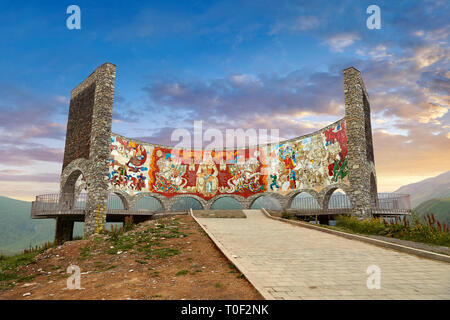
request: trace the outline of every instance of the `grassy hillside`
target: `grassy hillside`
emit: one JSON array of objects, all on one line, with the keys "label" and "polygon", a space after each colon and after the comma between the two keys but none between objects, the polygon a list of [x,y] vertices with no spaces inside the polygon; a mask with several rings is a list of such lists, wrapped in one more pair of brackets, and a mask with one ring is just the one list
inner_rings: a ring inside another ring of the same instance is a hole
[{"label": "grassy hillside", "polygon": [[22,250],[32,245],[42,244],[44,242],[53,240],[55,228],[55,220],[32,220],[30,217],[31,202],[21,201],[0,196],[0,252],[3,253],[8,254]]},{"label": "grassy hillside", "polygon": [[[0,254],[9,255],[19,252],[32,246],[40,245],[54,240],[55,228],[55,219],[31,219],[31,202],[17,200],[0,196]],[[82,236],[83,232],[83,223],[77,221],[74,226],[74,236]],[[111,223],[107,223],[106,228],[110,228]]]},{"label": "grassy hillside", "polygon": [[405,194],[409,194],[411,197],[411,205],[413,209],[425,201],[430,200],[436,198],[450,198],[450,171],[448,171],[439,175],[435,177],[426,179],[415,183],[406,185],[402,187],[395,191],[395,193]]},{"label": "grassy hillside", "polygon": [[429,213],[434,213],[436,219],[442,222],[447,222],[445,223],[450,224],[450,198],[443,198],[439,199],[433,199],[425,201],[419,205],[413,210],[421,216],[423,216]]},{"label": "grassy hillside", "polygon": [[[55,219],[45,219],[39,220],[30,218],[31,202],[17,200],[0,196],[0,254],[5,254],[7,255],[15,253],[27,248],[31,245],[33,246],[42,244],[48,241],[53,241],[55,229]],[[82,235],[82,224],[77,223],[74,231],[74,235]]]}]

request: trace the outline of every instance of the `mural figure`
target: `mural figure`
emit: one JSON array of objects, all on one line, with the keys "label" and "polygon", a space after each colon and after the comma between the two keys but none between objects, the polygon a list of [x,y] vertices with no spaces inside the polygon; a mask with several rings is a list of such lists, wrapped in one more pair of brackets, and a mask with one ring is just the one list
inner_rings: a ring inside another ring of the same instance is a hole
[{"label": "mural figure", "polygon": [[235,160],[233,164],[229,165],[229,173],[231,174],[231,178],[227,180],[228,187],[219,188],[220,193],[246,193],[251,192],[250,194],[265,190],[264,189],[264,185],[260,183],[261,172],[258,171],[260,164],[257,159],[251,158],[243,163]]},{"label": "mural figure", "polygon": [[183,193],[188,192],[184,188],[187,183],[187,179],[183,177],[186,172],[187,165],[181,163],[181,160],[177,159],[174,160],[171,153],[166,153],[165,157],[161,157],[157,162],[156,161],[159,172],[155,172],[156,181],[153,187],[156,192],[167,193],[175,193],[179,192]]},{"label": "mural figure", "polygon": [[278,189],[279,189],[279,186],[277,184],[277,178],[278,178],[276,174],[270,174],[270,179],[271,177],[272,181],[270,185],[270,188],[273,192],[274,188],[273,190],[274,187]]},{"label": "mural figure", "polygon": [[204,161],[200,164],[196,174],[197,177],[196,182],[196,191],[207,197],[212,197],[216,194],[218,187],[218,171],[215,163],[214,163],[210,154],[206,152],[206,157],[204,157]]},{"label": "mural figure", "polygon": [[113,136],[111,139],[111,150],[109,162],[110,164],[110,170],[108,178],[109,187],[118,189],[132,193],[145,190],[148,180],[148,167],[146,164],[148,157],[146,148],[142,145]]}]

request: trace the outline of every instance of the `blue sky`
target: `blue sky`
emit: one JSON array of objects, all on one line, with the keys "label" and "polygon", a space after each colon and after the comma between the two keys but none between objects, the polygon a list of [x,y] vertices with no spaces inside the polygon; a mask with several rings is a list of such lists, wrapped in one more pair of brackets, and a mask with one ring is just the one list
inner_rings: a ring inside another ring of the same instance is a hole
[{"label": "blue sky", "polygon": [[[98,66],[108,61],[117,65],[113,131],[128,136],[168,144],[172,128],[191,128],[194,120],[203,120],[209,126],[219,128],[279,128],[282,136],[288,138],[316,130],[344,115],[342,69],[352,65],[361,71],[370,95],[378,181],[381,191],[392,191],[402,185],[436,175],[450,168],[449,61],[449,1],[145,1],[39,1],[2,1],[0,5],[0,168],[0,194],[29,200],[34,194],[57,191],[64,143],[70,91]],[[68,30],[66,9],[71,3],[81,7],[81,30]],[[366,8],[372,4],[380,6],[382,29],[368,30]]]}]

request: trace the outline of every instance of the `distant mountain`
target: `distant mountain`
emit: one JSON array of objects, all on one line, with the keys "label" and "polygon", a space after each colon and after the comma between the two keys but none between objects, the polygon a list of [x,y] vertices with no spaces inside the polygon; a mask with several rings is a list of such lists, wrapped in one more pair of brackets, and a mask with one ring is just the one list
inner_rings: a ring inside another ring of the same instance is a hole
[{"label": "distant mountain", "polygon": [[0,253],[7,254],[13,253],[24,249],[32,245],[40,244],[52,240],[55,230],[55,220],[32,220],[30,217],[31,202],[16,200],[0,196]]},{"label": "distant mountain", "polygon": [[[18,253],[32,246],[40,245],[54,240],[55,230],[56,223],[54,219],[31,219],[31,202],[17,200],[2,196],[0,196],[0,254],[9,255]],[[73,236],[82,236],[83,232],[83,222],[75,222]],[[109,229],[111,225],[121,225],[121,223],[107,223],[105,228]]]},{"label": "distant mountain", "polygon": [[[22,251],[30,246],[40,245],[48,241],[53,241],[55,230],[55,219],[31,219],[30,214],[31,206],[31,202],[22,201],[0,196],[0,254],[10,254]],[[77,223],[74,231],[74,235],[82,235],[82,223]]]},{"label": "distant mountain", "polygon": [[450,225],[450,198],[442,198],[438,199],[433,199],[425,201],[415,208],[414,212],[418,213],[422,217],[428,213],[433,213],[438,221],[447,223],[447,225]]},{"label": "distant mountain", "polygon": [[413,209],[423,202],[429,200],[437,198],[450,198],[450,170],[435,177],[426,179],[419,182],[414,183],[403,186],[394,192],[397,193],[410,194],[411,198],[411,205]]}]

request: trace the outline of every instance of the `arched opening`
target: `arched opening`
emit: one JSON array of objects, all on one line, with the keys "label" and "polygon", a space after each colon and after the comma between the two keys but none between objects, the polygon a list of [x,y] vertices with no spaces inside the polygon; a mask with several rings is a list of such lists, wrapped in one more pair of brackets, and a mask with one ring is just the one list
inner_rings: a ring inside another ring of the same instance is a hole
[{"label": "arched opening", "polygon": [[251,204],[250,209],[259,209],[263,208],[269,210],[282,210],[282,207],[279,201],[273,197],[269,195],[266,195],[259,197]]},{"label": "arched opening", "polygon": [[352,205],[350,200],[345,191],[339,188],[335,188],[328,191],[324,199],[324,208],[325,210],[334,211],[338,211],[343,213],[347,213],[347,210],[352,208]]},{"label": "arched opening", "polygon": [[[76,170],[72,172],[67,178],[65,183],[61,190],[62,192],[59,199],[59,206],[62,210],[66,210],[70,211],[79,207],[75,198],[76,194],[75,195],[76,187],[80,185],[84,182],[84,178],[83,174],[80,170]],[[80,208],[84,210],[84,207]]]},{"label": "arched opening", "polygon": [[107,204],[107,212],[113,213],[114,212],[122,212],[128,209],[128,205],[125,198],[121,195],[115,193],[111,193],[108,195]]},{"label": "arched opening", "polygon": [[172,204],[171,211],[175,212],[186,211],[190,209],[195,210],[203,210],[203,207],[199,200],[196,199],[192,197],[183,197],[178,199]]},{"label": "arched opening", "polygon": [[232,197],[222,197],[214,201],[210,208],[210,209],[215,210],[242,210],[243,208],[239,201]]},{"label": "arched opening", "polygon": [[316,199],[312,195],[307,192],[302,192],[295,195],[295,196],[292,200],[290,206],[291,209],[300,210],[298,211],[313,212],[319,210],[320,210],[320,205]]},{"label": "arched opening", "polygon": [[153,212],[162,212],[163,210],[162,204],[161,204],[160,200],[155,197],[151,196],[144,196],[139,199],[133,207],[132,211],[137,212],[142,212],[146,211]]},{"label": "arched opening", "polygon": [[75,193],[75,189],[76,185],[80,185],[83,181],[84,177],[83,178],[83,173],[79,170],[75,170],[67,177],[66,181],[62,190],[63,193]]},{"label": "arched opening", "polygon": [[75,210],[82,210],[86,208],[87,197],[87,193],[86,189],[82,189],[76,197],[76,200],[74,206]]},{"label": "arched opening", "polygon": [[[85,178],[81,170],[73,170],[67,178],[61,190],[58,203],[54,205],[59,207],[59,210],[66,211],[69,213],[74,213],[74,210],[84,210],[86,207],[86,202],[87,196],[86,191],[83,187],[85,183]],[[74,239],[74,237],[81,238],[83,231],[83,222],[78,222],[60,217],[56,219],[56,240],[61,242]]]}]

